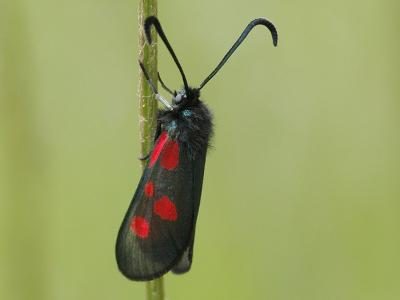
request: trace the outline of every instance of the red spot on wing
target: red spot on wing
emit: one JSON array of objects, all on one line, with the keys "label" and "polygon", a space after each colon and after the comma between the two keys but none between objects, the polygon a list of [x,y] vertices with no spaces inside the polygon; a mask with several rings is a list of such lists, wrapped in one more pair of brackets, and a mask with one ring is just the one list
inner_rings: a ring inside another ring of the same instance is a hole
[{"label": "red spot on wing", "polygon": [[162,196],[160,199],[155,202],[153,207],[154,211],[154,213],[158,215],[161,219],[171,221],[176,221],[177,219],[177,213],[175,204],[166,196]]},{"label": "red spot on wing", "polygon": [[141,238],[147,238],[149,233],[149,224],[145,218],[137,216],[134,216],[132,219],[130,227],[132,232],[136,235]]},{"label": "red spot on wing", "polygon": [[152,181],[150,181],[146,183],[144,188],[144,192],[146,196],[150,198],[151,197],[154,195],[154,185]]},{"label": "red spot on wing", "polygon": [[157,160],[164,146],[168,139],[168,135],[166,131],[163,131],[160,135],[160,136],[154,148],[150,158],[149,168],[153,167]]},{"label": "red spot on wing", "polygon": [[162,167],[168,170],[172,170],[177,167],[177,166],[179,162],[179,145],[176,141],[171,140],[165,145],[165,149],[162,152],[161,161],[160,163]]}]

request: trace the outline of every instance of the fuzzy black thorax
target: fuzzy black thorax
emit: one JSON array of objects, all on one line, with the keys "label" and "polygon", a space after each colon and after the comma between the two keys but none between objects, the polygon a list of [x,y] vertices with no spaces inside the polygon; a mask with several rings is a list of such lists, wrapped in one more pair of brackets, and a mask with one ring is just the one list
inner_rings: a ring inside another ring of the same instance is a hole
[{"label": "fuzzy black thorax", "polygon": [[213,132],[212,114],[206,105],[198,98],[200,94],[197,89],[189,89],[186,96],[186,92],[182,91],[178,93],[179,99],[178,104],[176,101],[176,95],[173,100],[174,104],[174,110],[160,110],[158,116],[159,130],[166,130],[171,138],[181,143],[184,147],[188,149],[190,156],[194,159],[198,153],[206,151]]}]

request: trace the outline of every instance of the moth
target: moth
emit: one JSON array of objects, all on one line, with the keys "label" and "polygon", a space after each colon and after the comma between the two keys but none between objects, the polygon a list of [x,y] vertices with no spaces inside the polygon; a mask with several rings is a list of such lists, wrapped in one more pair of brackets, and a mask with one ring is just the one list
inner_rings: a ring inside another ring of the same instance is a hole
[{"label": "moth", "polygon": [[157,278],[171,270],[177,274],[184,273],[191,269],[196,222],[198,216],[207,151],[213,131],[212,114],[204,102],[200,99],[200,91],[218,72],[255,26],[262,25],[269,29],[272,35],[273,45],[277,45],[278,35],[275,26],[269,21],[263,18],[259,18],[250,22],[233,45],[213,71],[203,81],[198,87],[194,88],[188,85],[184,71],[163,30],[159,21],[154,15],[145,20],[144,29],[147,42],[151,45],[151,28],[154,27],[173,59],[181,75],[183,82],[183,89],[174,92],[166,86],[159,77],[161,85],[172,97],[172,103],[166,100],[158,91],[143,64],[138,62],[156,98],[166,107],[158,112],[157,128],[154,146],[148,156],[145,168],[135,193],[121,225],[116,242],[116,258],[119,269],[126,277],[132,280],[145,281]]}]

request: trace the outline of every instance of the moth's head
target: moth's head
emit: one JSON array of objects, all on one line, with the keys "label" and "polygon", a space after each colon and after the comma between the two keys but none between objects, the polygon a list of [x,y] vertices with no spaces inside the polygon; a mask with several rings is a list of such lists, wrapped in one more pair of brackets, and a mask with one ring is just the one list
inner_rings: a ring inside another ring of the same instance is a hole
[{"label": "moth's head", "polygon": [[183,89],[174,92],[174,96],[172,100],[173,107],[178,109],[186,107],[195,105],[197,104],[199,99],[200,93],[199,89],[193,88],[188,88],[187,91],[184,87]]}]

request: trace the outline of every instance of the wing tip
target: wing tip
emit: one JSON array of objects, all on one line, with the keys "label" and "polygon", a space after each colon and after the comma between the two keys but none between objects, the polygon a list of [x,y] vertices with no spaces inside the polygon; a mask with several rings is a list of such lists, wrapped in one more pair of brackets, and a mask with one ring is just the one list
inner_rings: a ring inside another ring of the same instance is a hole
[{"label": "wing tip", "polygon": [[[175,259],[171,264],[164,268],[158,271],[152,273],[148,272],[142,272],[138,269],[134,268],[127,258],[118,250],[122,250],[118,246],[117,242],[116,253],[116,259],[118,268],[121,274],[128,279],[134,281],[150,281],[159,278],[164,275],[170,271],[176,274],[180,274],[189,271],[191,263],[189,264],[189,268],[185,271],[176,272],[175,270],[176,266],[180,265],[183,255],[179,259]],[[182,269],[177,269],[180,270]]]},{"label": "wing tip", "polygon": [[181,257],[172,269],[171,271],[175,274],[182,274],[187,272],[190,270],[192,263],[192,246],[190,247],[188,247]]}]

